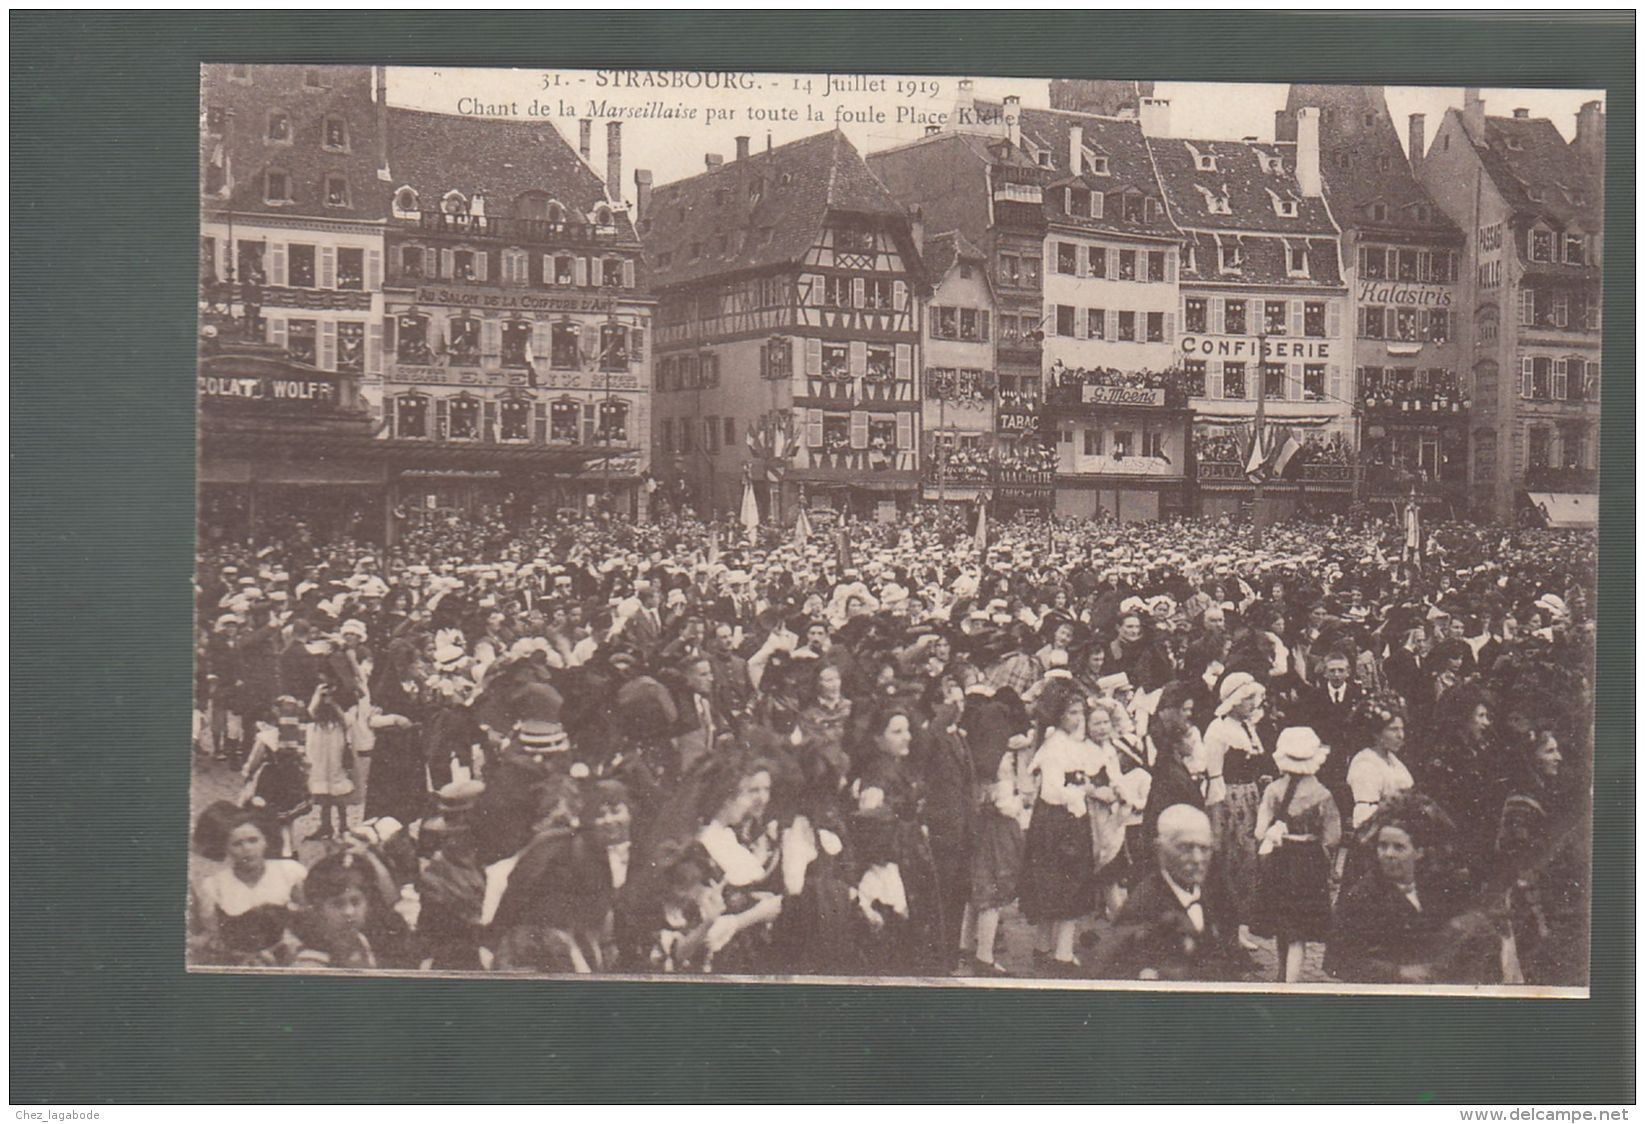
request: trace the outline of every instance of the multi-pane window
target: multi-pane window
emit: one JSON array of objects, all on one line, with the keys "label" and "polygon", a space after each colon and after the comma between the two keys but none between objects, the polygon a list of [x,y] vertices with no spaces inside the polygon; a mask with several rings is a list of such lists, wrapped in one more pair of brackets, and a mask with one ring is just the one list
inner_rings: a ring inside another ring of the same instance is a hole
[{"label": "multi-pane window", "polygon": [[1084,435],[1083,451],[1085,456],[1102,456],[1103,447],[1102,430],[1094,428],[1088,428],[1083,431]]},{"label": "multi-pane window", "polygon": [[337,369],[342,372],[353,373],[363,373],[365,366],[365,324],[358,322],[339,322],[337,326]]},{"label": "multi-pane window", "polygon": [[1360,274],[1363,279],[1374,280],[1386,279],[1387,275],[1386,260],[1386,251],[1381,247],[1360,247]]},{"label": "multi-pane window", "polygon": [[1041,285],[1040,260],[1036,257],[1026,257],[1021,259],[1022,269],[1022,286],[1031,289],[1039,289]]},{"label": "multi-pane window", "polygon": [[529,401],[515,398],[508,398],[498,402],[498,438],[503,441],[529,441],[532,406]]},{"label": "multi-pane window", "polygon": [[1117,338],[1121,341],[1136,341],[1136,313],[1132,311],[1120,311],[1117,316]]},{"label": "multi-pane window", "polygon": [[1245,376],[1245,364],[1241,362],[1224,362],[1222,369],[1222,397],[1226,399],[1242,399],[1246,397]]},{"label": "multi-pane window", "polygon": [[337,266],[336,287],[340,290],[360,291],[364,289],[364,250],[359,248],[344,248],[337,249]]},{"label": "multi-pane window", "polygon": [[1096,308],[1087,310],[1087,334],[1089,338],[1101,340],[1106,338],[1106,326],[1107,314],[1105,309]]},{"label": "multi-pane window", "polygon": [[287,347],[290,358],[295,362],[311,365],[317,365],[318,327],[316,320],[298,320],[294,319],[287,322]]},{"label": "multi-pane window", "polygon": [[1326,306],[1324,302],[1305,302],[1303,310],[1303,323],[1304,335],[1310,337],[1323,337],[1326,333]]},{"label": "multi-pane window", "polygon": [[1184,330],[1190,333],[1204,333],[1208,331],[1207,322],[1207,303],[1204,297],[1188,297],[1185,302],[1185,311]]},{"label": "multi-pane window", "polygon": [[481,406],[479,400],[465,395],[450,399],[447,404],[447,437],[457,440],[477,440],[480,435],[480,424]]},{"label": "multi-pane window", "polygon": [[1073,243],[1059,242],[1056,246],[1055,263],[1058,274],[1073,275],[1077,273],[1077,248]]},{"label": "multi-pane window", "polygon": [[1003,285],[1018,286],[1021,282],[1021,265],[1020,260],[1017,256],[1001,254],[999,261],[999,268],[1000,280]]},{"label": "multi-pane window", "polygon": [[1157,311],[1146,312],[1145,323],[1145,333],[1147,342],[1164,342],[1165,337],[1164,330],[1164,313]]},{"label": "multi-pane window", "polygon": [[1229,335],[1245,335],[1247,330],[1246,317],[1246,301],[1230,299],[1225,304],[1224,319],[1225,323],[1224,332]]},{"label": "multi-pane window", "polygon": [[889,279],[881,278],[869,278],[865,284],[865,307],[869,309],[887,311],[893,309],[893,285]]},{"label": "multi-pane window", "polygon": [[397,356],[400,361],[410,363],[430,363],[433,358],[428,341],[428,320],[426,316],[406,314],[398,317],[395,323],[397,344]]},{"label": "multi-pane window", "polygon": [[533,328],[531,321],[507,321],[502,326],[501,353],[501,362],[503,367],[520,368],[528,366],[530,359],[529,351]]},{"label": "multi-pane window", "polygon": [[1118,254],[1118,270],[1117,279],[1123,281],[1137,280],[1137,250],[1120,250]]},{"label": "multi-pane window", "polygon": [[931,308],[930,325],[930,333],[933,338],[944,339],[959,339],[959,310],[951,306],[935,306]]},{"label": "multi-pane window", "polygon": [[1094,278],[1107,278],[1107,251],[1105,247],[1099,246],[1087,246],[1087,262],[1088,274]]},{"label": "multi-pane window", "polygon": [[[597,412],[598,422],[596,437],[601,441],[617,443],[626,443],[628,439],[628,403],[618,399],[610,399],[600,404]],[[712,421],[709,430],[712,431]]]},{"label": "multi-pane window", "polygon": [[1263,381],[1263,394],[1267,399],[1281,400],[1286,398],[1286,376],[1285,366],[1280,363],[1264,363],[1260,365]]},{"label": "multi-pane window", "polygon": [[[562,399],[551,403],[549,408],[550,440],[562,442],[577,442],[579,434],[579,425],[582,412],[579,402]],[[690,443],[687,435],[690,430],[682,425],[682,441],[685,452],[690,452]]]},{"label": "multi-pane window", "polygon": [[1264,332],[1269,335],[1287,335],[1287,304],[1284,300],[1263,302],[1263,316]]},{"label": "multi-pane window", "polygon": [[567,323],[555,323],[551,329],[551,347],[550,364],[554,369],[565,370],[577,369],[580,365],[579,334],[578,325]]},{"label": "multi-pane window", "polygon": [[404,438],[425,438],[429,436],[428,427],[429,399],[421,395],[406,395],[396,399],[395,414],[395,435]]},{"label": "multi-pane window", "polygon": [[1199,359],[1188,359],[1183,362],[1183,370],[1188,392],[1191,396],[1204,396],[1206,392],[1206,361]]},{"label": "multi-pane window", "polygon": [[1152,251],[1147,254],[1147,280],[1151,282],[1164,282],[1166,273],[1166,254],[1162,251]]},{"label": "multi-pane window", "polygon": [[1302,398],[1306,401],[1314,402],[1323,401],[1325,397],[1325,383],[1326,369],[1324,365],[1318,364],[1309,364],[1304,366],[1303,371]]},{"label": "multi-pane window", "polygon": [[1451,325],[1452,315],[1450,311],[1442,309],[1430,309],[1427,314],[1428,328],[1427,334],[1429,341],[1442,343],[1448,341],[1452,335],[1452,329]]},{"label": "multi-pane window", "polygon": [[481,361],[481,323],[478,317],[455,317],[448,323],[448,354],[450,363],[471,366],[478,365]]},{"label": "multi-pane window", "polygon": [[960,339],[967,341],[977,341],[986,340],[987,336],[985,327],[986,317],[975,308],[961,308],[959,312],[959,329]]},{"label": "multi-pane window", "polygon": [[840,308],[849,308],[852,304],[852,279],[844,276],[829,276],[824,279],[823,303],[825,307]]},{"label": "multi-pane window", "polygon": [[1530,253],[1531,260],[1539,262],[1552,262],[1554,258],[1554,237],[1551,231],[1543,229],[1535,229],[1531,232]]},{"label": "multi-pane window", "polygon": [[1564,239],[1565,261],[1571,264],[1585,264],[1585,237],[1579,234],[1567,234]]}]

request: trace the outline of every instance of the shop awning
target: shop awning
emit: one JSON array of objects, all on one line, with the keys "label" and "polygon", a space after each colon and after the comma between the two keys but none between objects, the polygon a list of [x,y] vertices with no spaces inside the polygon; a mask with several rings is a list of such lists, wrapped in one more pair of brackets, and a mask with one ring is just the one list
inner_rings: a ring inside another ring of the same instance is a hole
[{"label": "shop awning", "polygon": [[1598,495],[1593,493],[1560,493],[1526,492],[1527,497],[1550,528],[1587,528],[1596,527],[1598,522]]}]

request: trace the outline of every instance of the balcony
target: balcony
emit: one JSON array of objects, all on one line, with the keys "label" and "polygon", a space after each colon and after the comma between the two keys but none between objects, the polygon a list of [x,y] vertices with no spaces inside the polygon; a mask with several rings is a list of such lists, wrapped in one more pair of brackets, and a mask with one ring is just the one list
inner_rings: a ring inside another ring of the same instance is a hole
[{"label": "balcony", "polygon": [[1526,470],[1523,486],[1526,490],[1534,491],[1591,493],[1599,491],[1599,476],[1596,470],[1574,466],[1560,467],[1533,465]]},{"label": "balcony", "polygon": [[942,402],[959,407],[980,407],[993,400],[996,392],[997,380],[991,372],[979,370],[938,368],[926,370],[924,387],[924,399],[931,402]]},{"label": "balcony", "polygon": [[1358,405],[1365,415],[1389,423],[1397,423],[1402,420],[1421,421],[1436,421],[1448,416],[1460,418],[1466,415],[1470,404],[1468,391],[1452,373],[1418,381],[1413,377],[1393,377],[1391,372],[1378,373],[1374,370],[1366,375],[1366,383],[1359,388]]},{"label": "balcony", "polygon": [[1187,375],[1181,370],[1128,372],[1112,369],[1070,368],[1059,364],[1049,373],[1046,404],[1054,409],[1072,412],[1092,412],[1113,407],[1186,409],[1190,389]]},{"label": "balcony", "polygon": [[811,449],[807,451],[807,462],[794,466],[801,471],[818,470],[844,474],[855,473],[911,473],[915,471],[917,457],[913,450],[895,449],[854,449],[833,446],[823,449]]},{"label": "balcony", "polygon": [[518,243],[541,243],[559,245],[592,245],[613,240],[617,232],[617,227],[598,227],[588,223],[567,221],[555,222],[533,219],[422,212],[418,226],[423,233],[503,240]]},{"label": "balcony", "polygon": [[1466,480],[1436,477],[1427,472],[1410,470],[1399,465],[1367,464],[1361,469],[1361,492],[1367,495],[1396,497],[1414,494],[1424,498],[1460,499],[1466,488]]},{"label": "balcony", "polygon": [[[1354,465],[1345,463],[1306,463],[1298,467],[1289,467],[1283,479],[1267,481],[1271,483],[1287,483],[1349,485],[1353,482]],[[1236,461],[1201,461],[1197,465],[1197,479],[1202,482],[1249,483],[1243,463]]]}]

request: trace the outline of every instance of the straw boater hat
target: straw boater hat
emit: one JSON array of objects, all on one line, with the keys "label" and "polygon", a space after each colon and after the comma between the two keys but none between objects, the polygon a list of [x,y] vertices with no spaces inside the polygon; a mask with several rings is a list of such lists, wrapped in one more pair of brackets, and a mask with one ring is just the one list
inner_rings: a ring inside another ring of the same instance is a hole
[{"label": "straw boater hat", "polygon": [[1235,672],[1225,677],[1219,690],[1219,703],[1216,710],[1216,716],[1225,716],[1242,701],[1253,694],[1261,695],[1265,689],[1253,676],[1244,672]]},{"label": "straw boater hat", "polygon": [[1315,774],[1330,752],[1311,727],[1288,727],[1279,734],[1273,756],[1277,767],[1282,773],[1304,775]]}]

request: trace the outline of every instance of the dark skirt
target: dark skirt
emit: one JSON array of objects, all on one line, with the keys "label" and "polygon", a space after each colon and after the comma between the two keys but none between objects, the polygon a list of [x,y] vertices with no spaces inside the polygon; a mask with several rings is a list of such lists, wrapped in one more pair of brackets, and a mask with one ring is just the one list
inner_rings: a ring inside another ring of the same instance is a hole
[{"label": "dark skirt", "polygon": [[308,786],[304,759],[294,751],[282,749],[272,754],[260,768],[255,780],[252,801],[283,824],[292,822],[308,812],[313,806]]},{"label": "dark skirt", "polygon": [[1226,892],[1237,924],[1248,924],[1255,907],[1257,887],[1255,823],[1260,791],[1255,782],[1228,785],[1226,799],[1208,809],[1216,848],[1215,866]]},{"label": "dark skirt", "polygon": [[368,820],[388,815],[406,826],[418,820],[427,812],[430,792],[427,763],[415,732],[396,729],[380,729],[377,734],[367,786],[364,814]]},{"label": "dark skirt", "polygon": [[1018,821],[988,806],[980,815],[971,866],[972,901],[978,909],[1000,908],[1017,900],[1024,861],[1024,834]]},{"label": "dark skirt", "polygon": [[1087,818],[1075,816],[1064,807],[1038,801],[1026,835],[1020,902],[1022,913],[1031,922],[1075,920],[1094,912],[1097,898],[1093,836]]},{"label": "dark skirt", "polygon": [[1330,882],[1331,862],[1326,850],[1317,843],[1286,843],[1273,852],[1258,859],[1258,891],[1255,911],[1250,923],[1251,931],[1258,936],[1281,938],[1294,942],[1301,940],[1325,941],[1331,930]]}]

